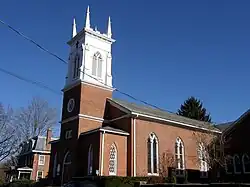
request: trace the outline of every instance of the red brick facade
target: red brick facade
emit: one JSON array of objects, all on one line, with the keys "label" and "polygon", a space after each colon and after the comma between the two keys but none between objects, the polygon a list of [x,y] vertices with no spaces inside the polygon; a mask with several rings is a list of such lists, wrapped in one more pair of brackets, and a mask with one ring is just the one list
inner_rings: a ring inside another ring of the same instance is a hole
[{"label": "red brick facade", "polygon": [[[81,83],[80,83],[64,93],[61,131],[60,140],[52,143],[52,158],[50,164],[50,176],[61,183],[67,182],[72,176],[101,175],[136,176],[148,176],[148,154],[147,141],[151,133],[154,133],[158,141],[158,157],[167,150],[175,154],[175,143],[178,136],[184,144],[184,159],[185,169],[199,169],[197,162],[197,143],[193,137],[193,133],[199,131],[206,133],[204,130],[183,124],[177,124],[174,122],[166,122],[148,117],[147,118],[129,113],[124,107],[118,105],[110,99],[112,95],[112,91]],[[67,103],[70,98],[75,98],[75,107],[72,112],[67,112]],[[114,167],[110,166],[111,152],[111,148],[116,151]],[[65,164],[65,154],[70,151],[70,164]],[[66,139],[65,136],[67,130],[72,130],[71,138]],[[57,164],[53,163],[57,154]],[[89,161],[93,160],[90,166]],[[91,146],[92,153],[89,152]],[[52,170],[56,168],[57,172]],[[113,169],[117,170],[112,173]],[[56,177],[53,173],[57,173]]]}]

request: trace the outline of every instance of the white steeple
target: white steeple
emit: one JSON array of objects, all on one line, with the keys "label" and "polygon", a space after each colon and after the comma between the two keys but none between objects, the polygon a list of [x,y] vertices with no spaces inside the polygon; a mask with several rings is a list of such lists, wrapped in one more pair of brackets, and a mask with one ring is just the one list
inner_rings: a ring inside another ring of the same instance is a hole
[{"label": "white steeple", "polygon": [[87,8],[86,19],[85,24],[85,28],[90,29],[90,14],[89,5]]},{"label": "white steeple", "polygon": [[75,17],[73,20],[72,34],[72,38],[76,36],[77,35],[76,24]]},{"label": "white steeple", "polygon": [[107,35],[110,39],[112,37],[111,24],[111,19],[109,15],[108,22],[108,27],[107,31]]}]

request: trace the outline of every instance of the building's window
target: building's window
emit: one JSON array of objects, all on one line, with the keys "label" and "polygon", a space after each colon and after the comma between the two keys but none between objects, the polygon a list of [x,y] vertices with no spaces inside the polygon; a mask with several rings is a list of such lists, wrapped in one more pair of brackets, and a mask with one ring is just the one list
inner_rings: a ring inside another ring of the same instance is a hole
[{"label": "building's window", "polygon": [[245,174],[249,174],[250,172],[250,159],[248,155],[246,154],[245,153],[242,157],[242,161],[243,171]]},{"label": "building's window", "polygon": [[241,172],[241,167],[242,169],[241,165],[241,161],[239,156],[238,155],[234,155],[233,159],[234,171],[235,174],[240,174]]},{"label": "building's window", "polygon": [[56,152],[54,156],[53,169],[53,178],[57,177],[56,176],[57,164],[57,154]]},{"label": "building's window", "polygon": [[79,67],[80,69],[80,59],[78,55],[76,55],[74,60],[73,63],[73,79],[77,78],[78,76],[79,78],[80,71]]},{"label": "building's window", "polygon": [[95,53],[93,57],[92,68],[92,75],[96,76],[100,78],[102,77],[102,58],[100,53],[98,52],[96,53]]},{"label": "building's window", "polygon": [[39,155],[39,165],[44,165],[45,163],[45,155]]},{"label": "building's window", "polygon": [[204,145],[205,144],[200,143],[198,149],[198,155],[200,163],[200,171],[201,177],[208,177],[208,167],[207,158],[208,160],[207,156],[208,157],[206,149]]},{"label": "building's window", "polygon": [[181,139],[179,137],[176,139],[175,146],[175,151],[176,167],[177,171],[176,171],[178,175],[184,175],[185,165],[185,160],[184,145]]},{"label": "building's window", "polygon": [[158,157],[158,142],[157,138],[154,133],[151,133],[149,137],[148,138],[147,142],[148,148],[148,174],[151,175],[153,174],[158,175],[158,166],[159,162]]},{"label": "building's window", "polygon": [[44,178],[43,177],[43,171],[37,171],[37,178],[36,176],[37,180]]},{"label": "building's window", "polygon": [[227,174],[232,174],[234,171],[233,161],[233,157],[229,155],[225,157],[225,169]]},{"label": "building's window", "polygon": [[88,155],[88,175],[92,175],[93,173],[93,149],[92,145],[89,146]]},{"label": "building's window", "polygon": [[117,150],[115,144],[112,144],[110,148],[109,163],[109,175],[117,175]]},{"label": "building's window", "polygon": [[72,138],[72,130],[67,130],[65,133],[65,139],[69,139]]}]

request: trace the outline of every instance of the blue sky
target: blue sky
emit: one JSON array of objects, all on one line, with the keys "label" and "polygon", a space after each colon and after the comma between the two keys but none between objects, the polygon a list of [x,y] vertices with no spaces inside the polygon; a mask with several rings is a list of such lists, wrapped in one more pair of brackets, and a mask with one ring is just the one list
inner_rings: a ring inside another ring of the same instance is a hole
[{"label": "blue sky", "polygon": [[[230,121],[235,119],[249,108],[250,98],[250,90],[249,85],[250,51],[250,2],[246,0],[239,1],[193,0],[162,1],[140,0],[108,0],[104,1],[98,0],[76,0],[72,1],[62,0],[40,0],[36,1],[30,0],[10,0],[1,2],[0,11],[0,19],[10,24],[64,59],[68,59],[69,48],[66,43],[71,37],[72,18],[76,17],[78,31],[84,27],[86,7],[90,5],[92,27],[97,26],[98,30],[106,31],[107,19],[111,15],[113,36],[117,41],[113,46],[113,77],[115,87],[136,97],[169,110],[176,111],[186,98],[192,95],[202,100],[205,106],[212,115],[213,121],[218,122]],[[18,74],[43,83],[57,90],[63,89],[67,66],[13,33],[4,26],[0,25],[0,66]],[[63,97],[0,73],[1,86],[0,99],[5,105],[10,105],[15,108],[26,105],[33,96],[39,96],[49,101],[50,104],[58,109],[60,115]],[[127,98],[115,92],[114,96],[123,99]]]}]

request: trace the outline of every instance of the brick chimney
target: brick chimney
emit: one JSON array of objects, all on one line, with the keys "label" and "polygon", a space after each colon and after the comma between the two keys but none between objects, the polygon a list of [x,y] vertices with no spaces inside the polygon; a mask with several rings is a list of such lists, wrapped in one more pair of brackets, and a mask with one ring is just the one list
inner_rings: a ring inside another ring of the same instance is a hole
[{"label": "brick chimney", "polygon": [[50,149],[50,145],[49,142],[51,141],[52,135],[52,131],[50,127],[48,130],[47,128],[46,141],[46,145],[47,149]]}]

